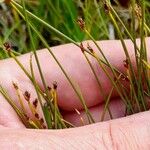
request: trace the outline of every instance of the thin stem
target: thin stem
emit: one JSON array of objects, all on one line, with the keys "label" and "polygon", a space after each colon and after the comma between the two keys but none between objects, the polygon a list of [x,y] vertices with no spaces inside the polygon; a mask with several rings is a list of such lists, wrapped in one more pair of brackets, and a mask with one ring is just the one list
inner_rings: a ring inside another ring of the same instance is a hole
[{"label": "thin stem", "polygon": [[[55,55],[54,54],[45,40],[42,36],[35,28],[30,22],[29,24],[32,29],[37,35],[41,40],[48,50],[51,55],[54,59],[60,68],[70,84],[77,95],[86,112],[88,116],[87,116],[90,124],[91,122],[93,123],[95,122],[85,103],[85,101],[81,93],[80,92],[73,83],[71,79],[66,72],[63,67],[57,59]],[[21,16],[24,20],[25,19],[21,12],[12,4],[14,3],[11,3],[12,5]]]},{"label": "thin stem", "polygon": [[[112,72],[115,78],[118,78],[114,69],[107,59],[102,50],[95,40],[89,32],[85,29],[84,30],[92,40],[98,49],[99,51],[102,55],[108,65]],[[105,68],[105,71],[103,72],[105,72],[107,76],[109,76],[110,81],[114,84],[117,91],[122,99],[122,101],[123,99],[125,103],[125,99],[126,98],[128,102],[127,94],[126,96],[125,90],[121,90],[123,91],[122,92],[120,91],[121,89],[118,88],[116,84],[115,86],[115,83],[112,78],[111,78],[109,74],[106,70]],[[101,65],[101,62],[98,56],[96,55],[94,55],[94,56]],[[119,80],[118,82],[120,85],[121,85],[121,84]],[[123,95],[123,93],[125,97],[124,99]],[[119,86],[121,87],[123,86],[121,86]]]},{"label": "thin stem", "polygon": [[[97,60],[100,66],[103,70],[112,83],[113,85],[116,89],[123,101],[126,106],[130,108],[129,109],[133,112],[131,113],[134,113],[134,109],[133,111],[132,106],[129,100],[124,98],[122,95],[122,94],[117,85],[110,75],[107,71],[105,67],[104,68],[102,64],[100,60],[99,62],[99,59],[96,55],[95,57]],[[118,77],[117,76],[117,78],[118,78]],[[119,83],[119,80],[118,81]]]},{"label": "thin stem", "polygon": [[[83,53],[91,69],[96,80],[100,90],[100,95],[101,93],[104,100],[105,101],[107,101],[105,96],[104,91],[98,77],[94,69],[94,68],[91,63],[88,57],[84,51],[83,52]],[[108,105],[107,106],[106,108],[108,109],[108,110],[110,114],[110,118],[112,116]]]},{"label": "thin stem", "polygon": [[[113,86],[105,102],[105,104],[103,112],[101,116],[101,121],[104,121],[104,119],[106,111],[108,108],[110,101],[111,96],[114,89],[114,88]],[[110,113],[111,118],[112,120],[112,115]]]}]

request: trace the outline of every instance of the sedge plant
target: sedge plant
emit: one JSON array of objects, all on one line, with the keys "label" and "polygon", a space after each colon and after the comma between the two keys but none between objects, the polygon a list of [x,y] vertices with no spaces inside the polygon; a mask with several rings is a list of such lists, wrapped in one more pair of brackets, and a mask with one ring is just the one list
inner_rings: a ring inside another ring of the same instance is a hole
[{"label": "sedge plant", "polygon": [[[83,96],[79,86],[75,83],[73,81],[52,51],[49,44],[45,38],[41,33],[44,29],[51,31],[63,39],[74,44],[79,47],[96,80],[99,87],[99,92],[103,97],[105,105],[102,114],[100,114],[100,121],[104,120],[107,110],[111,119],[113,119],[113,115],[109,106],[111,96],[114,90],[117,91],[126,108],[124,115],[125,116],[139,112],[149,110],[148,104],[146,99],[150,96],[150,77],[149,66],[145,41],[145,37],[150,34],[149,21],[148,23],[146,13],[149,6],[147,0],[131,0],[129,8],[131,17],[131,28],[127,26],[109,0],[103,0],[103,2],[91,1],[86,0],[84,4],[85,6],[81,5],[81,13],[78,17],[76,14],[76,20],[74,20],[75,9],[73,7],[73,3],[65,1],[66,7],[69,11],[73,10],[70,17],[72,22],[70,24],[64,24],[65,32],[60,31],[55,27],[47,22],[48,21],[40,17],[26,9],[30,6],[23,0],[17,2],[14,0],[4,1],[15,11],[16,15],[22,18],[26,25],[29,38],[31,42],[30,48],[33,50],[30,59],[30,72],[19,62],[17,54],[9,43],[5,39],[2,48],[7,56],[12,57],[30,80],[34,87],[38,97],[31,103],[30,98],[32,93],[25,91],[23,95],[24,99],[21,98],[20,93],[20,89],[18,85],[12,81],[18,100],[20,107],[18,108],[5,89],[0,85],[0,92],[15,110],[19,117],[27,128],[44,129],[61,129],[75,126],[63,119],[57,101],[58,101],[57,94],[57,82],[53,82],[51,86],[46,83],[38,57],[36,50],[37,40],[41,42],[44,47],[46,47],[51,56],[52,56],[75,92],[85,111],[89,124],[95,122],[93,117],[86,104],[86,101]],[[106,57],[101,46],[96,42],[97,38],[94,33],[99,31],[99,28],[103,28],[105,35],[108,35],[108,28],[101,12],[101,8],[107,17],[107,21],[113,25],[116,36],[120,39],[126,58],[122,62],[126,71],[122,72],[113,66]],[[89,58],[89,56],[94,58],[95,60],[106,75],[112,84],[112,88],[108,96],[104,91],[98,76]],[[128,37],[132,42],[134,46],[136,65],[137,70],[135,72],[128,49],[124,40],[124,37]],[[98,50],[93,49],[89,44],[86,46],[78,43],[78,39],[74,33],[70,29],[71,24],[73,25],[76,33],[79,34],[80,40],[89,39],[94,43]],[[44,90],[41,89],[35,79],[34,70],[32,60],[34,56],[36,63],[40,75]],[[96,14],[99,14],[99,20],[102,22],[100,27],[97,22],[92,21],[96,16],[91,17],[91,21],[88,17],[89,13],[91,10],[90,6],[91,2],[93,7],[96,7]],[[50,0],[46,0],[47,4],[51,7],[57,17],[61,19],[61,15],[55,9]],[[26,101],[33,117],[27,116],[23,100]],[[39,104],[43,113],[43,118],[39,115],[36,108]],[[75,108],[75,112],[79,115],[82,126],[84,124],[84,120],[80,115],[80,111]],[[125,81],[129,83],[129,89],[128,91],[121,81]],[[35,22],[42,25],[42,29],[38,32]],[[137,46],[136,38],[139,37],[141,44]],[[59,7],[60,3],[56,0],[56,7]],[[67,33],[72,34],[69,37]],[[146,84],[146,88],[142,86]],[[92,28],[94,23],[95,28]]]}]

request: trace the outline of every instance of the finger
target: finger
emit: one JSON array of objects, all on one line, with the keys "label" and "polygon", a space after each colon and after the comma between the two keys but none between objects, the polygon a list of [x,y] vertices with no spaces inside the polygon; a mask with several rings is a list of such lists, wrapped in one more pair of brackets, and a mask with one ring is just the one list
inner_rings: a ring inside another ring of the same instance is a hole
[{"label": "finger", "polygon": [[149,142],[150,136],[150,124],[149,126],[150,118],[150,112],[143,112],[145,113],[140,113],[129,117],[118,119],[106,122],[89,125],[82,127],[70,129],[58,130],[44,130],[46,131],[38,130],[24,130],[0,129],[0,136],[1,134],[0,142],[1,148],[9,149],[13,147],[20,149],[20,148],[31,149],[50,149],[48,148],[55,149],[68,149],[72,150],[77,149],[89,150],[94,149],[115,149],[128,150],[126,149],[135,150],[141,150],[139,149],[149,150],[150,148]]},{"label": "finger", "polygon": [[[90,68],[85,59],[80,49],[76,46],[72,44],[64,45],[52,48],[55,55],[64,68],[68,74],[79,86],[81,90],[86,101],[87,106],[90,107],[94,106],[102,102],[103,100],[102,94],[99,92],[99,88],[97,83],[92,73]],[[38,51],[38,55],[41,65],[44,76],[48,85],[52,85],[53,81],[58,81],[58,96],[59,100],[58,102],[60,107],[65,110],[74,110],[74,108],[81,109],[82,106],[77,96],[70,85],[68,81],[54,60],[50,55],[47,50],[41,50],[43,51]],[[111,64],[119,69],[119,70],[124,71],[123,61],[126,58],[120,41],[101,41],[103,42],[98,42],[103,50],[107,58]],[[105,90],[106,96],[110,91],[112,85],[108,78],[98,66],[97,62],[91,56],[90,59],[98,75],[101,82],[102,86]],[[2,63],[12,75],[23,80],[25,75],[17,65],[11,59],[6,61]],[[134,57],[134,48],[132,42],[126,39],[126,45],[131,57],[135,58]],[[29,69],[29,54],[22,56],[19,59],[25,67]],[[38,70],[34,61],[34,68],[36,76],[38,82],[42,87],[42,85]],[[90,45],[94,48],[93,49],[97,51],[97,49],[90,41]],[[147,45],[150,45],[149,39],[147,39]],[[116,96],[116,93],[113,93],[113,96]],[[11,63],[11,68],[9,67]],[[133,61],[134,63],[134,58]]]},{"label": "finger", "polygon": [[[20,110],[24,112],[28,119],[37,120],[43,119],[44,120],[43,114],[40,103],[38,100],[35,107],[34,103],[37,98],[38,98],[34,87],[32,83],[27,80],[22,80],[18,78],[16,78],[10,74],[5,74],[5,76],[0,75],[1,81],[0,80],[0,85],[7,91],[8,95],[18,108]],[[10,127],[12,126],[12,121],[10,120],[14,120],[13,124],[14,122],[14,125],[16,120],[16,124],[19,124],[21,122],[18,116],[13,112],[12,114],[11,112],[13,108],[9,105],[6,99],[1,95],[1,101],[0,106],[4,109],[1,109],[5,111],[5,113],[2,111],[0,111],[1,121],[0,119],[0,124]],[[24,95],[25,95],[26,91],[29,95],[29,99],[27,100]],[[15,85],[16,87],[13,86]],[[6,105],[7,107],[4,106]],[[5,115],[8,114],[7,116]],[[6,79],[8,80],[5,80]],[[42,101],[42,98],[41,99]]]},{"label": "finger", "polygon": [[[92,116],[95,121],[95,122],[99,122],[102,121],[102,117],[103,118],[103,122],[104,121],[112,119],[119,118],[125,116],[125,107],[121,99],[117,98],[118,99],[112,99],[114,100],[110,101],[109,108],[109,112],[107,108],[104,114],[104,105],[106,104],[100,104],[96,106],[89,108],[89,110]],[[83,110],[80,111],[76,110],[72,112],[62,112],[64,119],[73,124],[73,125],[77,127],[78,126],[88,125],[89,124],[86,112]]]},{"label": "finger", "polygon": [[25,127],[22,123],[20,119],[18,117],[16,113],[6,100],[4,98],[1,94],[0,97],[0,126],[8,127],[13,128],[25,128]]}]

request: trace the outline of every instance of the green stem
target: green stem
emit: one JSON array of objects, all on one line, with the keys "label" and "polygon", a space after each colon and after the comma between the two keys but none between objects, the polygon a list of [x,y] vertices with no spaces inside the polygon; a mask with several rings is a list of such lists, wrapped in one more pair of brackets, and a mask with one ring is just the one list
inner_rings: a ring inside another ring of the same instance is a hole
[{"label": "green stem", "polygon": [[[94,123],[95,122],[85,103],[85,101],[82,95],[73,83],[71,79],[66,72],[63,67],[57,59],[55,55],[54,54],[45,40],[42,36],[35,28],[30,22],[29,24],[32,29],[37,35],[41,40],[45,46],[48,50],[51,55],[54,59],[60,68],[70,84],[78,97],[86,112],[88,116],[89,123],[93,122],[91,123]],[[12,5],[21,16],[24,20],[25,19],[21,12],[12,4],[14,3],[11,3]]]},{"label": "green stem", "polygon": [[[115,78],[118,78],[114,69],[107,59],[103,52],[101,48],[97,43],[90,33],[85,29],[84,31],[85,31],[92,40],[98,49],[99,51],[102,55],[108,65],[112,72]],[[112,78],[111,78],[109,74],[106,70],[105,68],[105,70],[103,69],[107,76],[109,76],[110,81],[112,82],[120,96],[125,103],[125,99],[126,98],[128,102],[129,102],[129,101],[126,94],[124,90],[121,91],[123,92],[119,91],[122,89],[119,89],[117,85],[115,85],[115,83]],[[101,60],[96,56],[97,57],[94,56],[101,65]],[[121,84],[119,80],[118,82],[120,85],[121,85]],[[123,86],[121,86],[119,86],[121,87]],[[124,95],[123,97],[123,93]],[[125,97],[124,99],[124,96],[125,96]]]}]

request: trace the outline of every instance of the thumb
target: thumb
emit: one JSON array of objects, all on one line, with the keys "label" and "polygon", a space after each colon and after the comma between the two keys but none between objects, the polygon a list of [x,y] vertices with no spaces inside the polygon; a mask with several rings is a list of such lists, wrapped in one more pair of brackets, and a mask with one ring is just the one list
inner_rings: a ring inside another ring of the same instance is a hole
[{"label": "thumb", "polygon": [[32,130],[23,129],[19,130],[6,128],[0,129],[0,134],[1,136],[0,141],[0,145],[6,149],[6,147],[11,147],[15,145],[16,148],[20,148],[20,146],[24,147],[25,149],[29,148],[30,149],[60,149],[64,150],[71,149],[69,150],[78,149],[86,150],[97,149],[103,149],[103,150],[107,149],[136,150],[142,150],[140,149],[149,150],[150,148],[150,143],[149,145],[150,135],[150,116],[149,118],[150,112],[148,111],[141,113],[128,117],[114,120],[95,124],[77,128],[60,130]]}]

